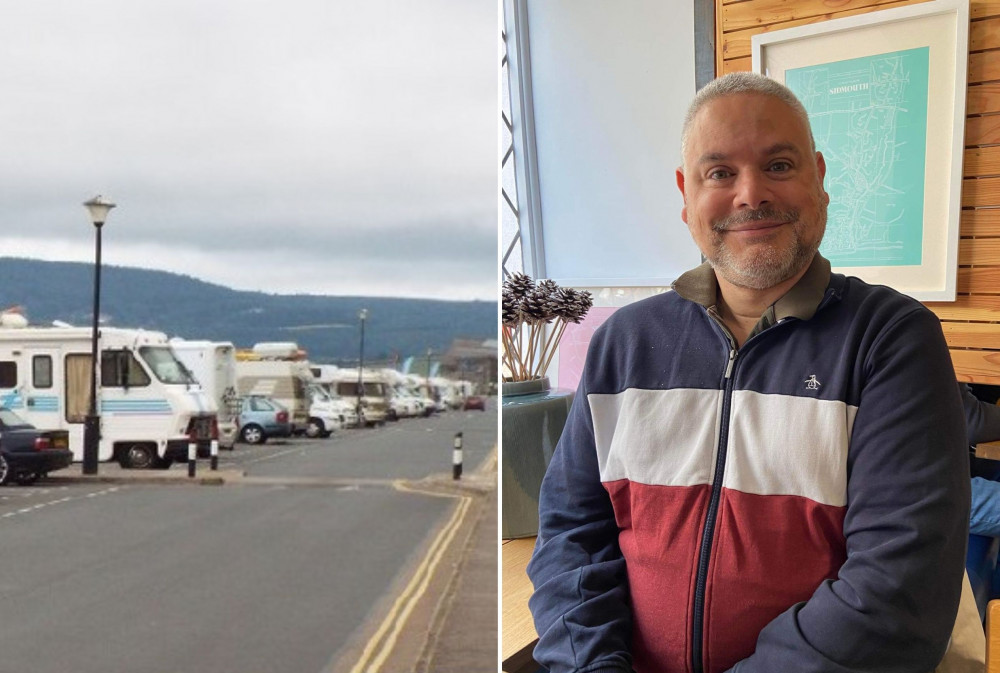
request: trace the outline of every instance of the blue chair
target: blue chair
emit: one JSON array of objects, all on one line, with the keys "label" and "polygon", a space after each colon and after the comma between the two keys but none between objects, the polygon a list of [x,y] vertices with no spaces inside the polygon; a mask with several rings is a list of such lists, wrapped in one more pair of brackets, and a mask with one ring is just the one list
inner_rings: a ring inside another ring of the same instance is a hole
[{"label": "blue chair", "polygon": [[1000,538],[970,534],[967,551],[966,566],[972,588],[981,619],[985,620],[987,605],[990,599],[998,595],[997,590],[1000,590],[1000,577],[996,577],[998,553],[1000,549]]}]

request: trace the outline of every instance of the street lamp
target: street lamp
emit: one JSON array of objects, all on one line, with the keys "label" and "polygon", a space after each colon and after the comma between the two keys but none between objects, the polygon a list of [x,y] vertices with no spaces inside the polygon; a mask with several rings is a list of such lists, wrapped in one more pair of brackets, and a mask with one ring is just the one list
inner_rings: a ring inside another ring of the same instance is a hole
[{"label": "street lamp", "polygon": [[362,308],[358,314],[360,322],[360,351],[358,377],[357,392],[357,405],[356,410],[359,420],[359,424],[363,423],[362,405],[363,385],[364,349],[364,344],[365,322],[369,313],[366,308]]},{"label": "street lamp", "polygon": [[98,474],[98,448],[100,436],[100,418],[97,405],[97,374],[99,365],[98,354],[98,328],[100,309],[101,245],[101,231],[109,212],[116,205],[99,195],[82,204],[87,208],[91,220],[95,228],[95,256],[91,347],[91,366],[90,395],[88,413],[85,420],[84,435],[83,474]]}]

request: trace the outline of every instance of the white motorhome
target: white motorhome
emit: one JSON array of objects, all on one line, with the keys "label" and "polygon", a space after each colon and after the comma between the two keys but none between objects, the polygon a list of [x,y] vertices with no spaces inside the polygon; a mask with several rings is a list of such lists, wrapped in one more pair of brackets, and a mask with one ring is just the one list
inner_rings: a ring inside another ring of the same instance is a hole
[{"label": "white motorhome", "polygon": [[294,433],[317,437],[325,436],[344,425],[346,421],[338,406],[323,399],[315,400],[310,389],[316,382],[305,354],[294,342],[263,342],[254,345],[253,349],[237,351],[237,391],[240,396],[253,395],[264,395],[274,398],[289,410]]},{"label": "white motorhome", "polygon": [[361,424],[372,425],[384,423],[388,415],[389,395],[387,383],[381,373],[373,370],[365,369],[360,379],[361,386],[359,390],[359,369],[337,369],[333,374],[333,379],[330,384],[331,388],[339,396],[348,401],[354,401],[356,407],[360,405]]},{"label": "white motorhome", "polygon": [[215,400],[218,410],[219,446],[226,449],[233,449],[237,434],[238,398],[236,387],[237,378],[236,369],[236,348],[231,342],[216,342],[205,340],[188,340],[172,337],[170,344],[177,356],[206,392]]},{"label": "white motorhome", "polygon": [[[192,380],[162,332],[106,327],[99,329],[98,346],[100,357],[96,406],[101,421],[98,460],[118,460],[124,467],[141,468],[168,466],[173,460],[187,460],[189,443],[196,443],[200,454],[207,454],[211,440],[217,438],[216,404],[197,383]],[[84,422],[90,407],[91,353],[91,329],[79,327],[30,327],[0,328],[0,404],[12,409],[39,428],[67,430],[75,461],[83,459]]]}]

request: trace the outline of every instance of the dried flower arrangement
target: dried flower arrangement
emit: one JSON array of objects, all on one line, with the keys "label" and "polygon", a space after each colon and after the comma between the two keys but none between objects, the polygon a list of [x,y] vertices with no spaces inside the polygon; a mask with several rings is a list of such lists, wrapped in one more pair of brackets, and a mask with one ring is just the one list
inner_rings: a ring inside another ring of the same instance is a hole
[{"label": "dried flower arrangement", "polygon": [[[559,287],[553,280],[544,280],[537,283],[525,274],[516,273],[505,281],[502,288],[502,314],[503,360],[511,375],[504,380],[513,381],[524,381],[540,378],[548,368],[568,323],[580,323],[593,304],[591,293],[585,291]],[[545,326],[554,321],[558,322],[549,332],[547,338]]]}]

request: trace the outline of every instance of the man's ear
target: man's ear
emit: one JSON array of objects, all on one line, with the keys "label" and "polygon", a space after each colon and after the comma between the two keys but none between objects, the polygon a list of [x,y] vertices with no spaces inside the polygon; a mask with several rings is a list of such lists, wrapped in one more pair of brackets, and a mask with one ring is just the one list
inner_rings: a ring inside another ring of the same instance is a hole
[{"label": "man's ear", "polygon": [[683,222],[687,223],[686,200],[684,185],[685,185],[685,178],[683,170],[683,167],[678,167],[675,172],[675,177],[677,186],[682,195],[684,206],[682,207],[681,216]]},{"label": "man's ear", "polygon": [[820,185],[820,188],[825,198],[825,204],[829,206],[830,198],[828,192],[826,192],[824,184],[826,169],[825,159],[820,151],[816,151],[816,161],[817,173]]}]

